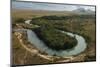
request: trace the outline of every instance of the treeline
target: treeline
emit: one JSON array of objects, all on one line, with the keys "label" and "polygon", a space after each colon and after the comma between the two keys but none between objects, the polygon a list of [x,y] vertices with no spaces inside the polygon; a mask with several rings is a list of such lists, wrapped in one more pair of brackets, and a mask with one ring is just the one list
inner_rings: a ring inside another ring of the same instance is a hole
[{"label": "treeline", "polygon": [[32,20],[39,19],[52,20],[62,20],[71,19],[78,18],[82,19],[87,18],[95,18],[95,16],[93,15],[78,15],[66,16],[59,16],[54,15],[50,16],[44,16],[37,18],[35,18]]}]

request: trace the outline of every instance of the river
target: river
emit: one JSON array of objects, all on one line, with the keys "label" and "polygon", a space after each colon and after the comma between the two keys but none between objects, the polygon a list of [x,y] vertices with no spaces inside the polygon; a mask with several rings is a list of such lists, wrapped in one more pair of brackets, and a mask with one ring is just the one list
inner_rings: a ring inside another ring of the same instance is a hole
[{"label": "river", "polygon": [[[50,48],[48,48],[44,42],[38,38],[35,32],[31,30],[27,29],[22,29],[24,30],[19,29],[14,31],[17,31],[22,32],[26,31],[27,33],[27,37],[29,42],[38,48],[38,50],[39,50],[46,53],[50,55],[55,55],[63,57],[65,56],[69,56],[76,55],[82,52],[86,49],[87,45],[85,39],[81,36],[77,34],[75,34],[68,32],[60,30],[57,30],[60,32],[64,34],[68,35],[72,37],[75,37],[77,41],[77,45],[72,49],[67,50],[69,49],[66,50],[61,50],[59,51],[53,50]],[[30,22],[29,20],[28,22]]]},{"label": "river", "polygon": [[65,50],[59,50],[61,51],[52,50],[52,49],[47,47],[44,42],[37,37],[36,33],[31,30],[27,30],[27,36],[28,34],[27,38],[28,36],[28,41],[38,48],[40,51],[45,52],[50,55],[55,55],[64,57],[65,56],[77,55],[78,54],[82,52],[86,49],[87,45],[84,38],[82,36],[68,32],[63,31],[59,31],[62,33],[70,36],[72,37],[76,36],[75,37],[77,41],[77,45],[72,49],[68,50],[69,49]]}]

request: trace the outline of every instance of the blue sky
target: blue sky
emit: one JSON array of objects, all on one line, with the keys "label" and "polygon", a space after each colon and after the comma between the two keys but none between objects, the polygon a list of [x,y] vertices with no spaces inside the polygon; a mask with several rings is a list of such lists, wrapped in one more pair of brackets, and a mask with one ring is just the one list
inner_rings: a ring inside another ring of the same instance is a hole
[{"label": "blue sky", "polygon": [[12,1],[12,8],[22,9],[26,9],[37,10],[48,10],[61,11],[69,11],[79,8],[89,9],[95,11],[95,7],[94,6],[90,6],[76,5],[72,5],[58,4],[54,4],[50,3],[52,4],[48,3],[42,3],[28,2],[17,2],[19,1],[15,2],[17,1]]}]

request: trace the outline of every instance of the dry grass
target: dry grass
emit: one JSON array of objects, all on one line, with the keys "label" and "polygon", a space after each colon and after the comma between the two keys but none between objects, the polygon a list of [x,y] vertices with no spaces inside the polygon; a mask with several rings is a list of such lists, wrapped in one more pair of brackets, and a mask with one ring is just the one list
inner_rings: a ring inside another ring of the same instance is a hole
[{"label": "dry grass", "polygon": [[21,47],[21,45],[17,37],[17,36],[14,35],[14,32],[12,35],[12,41],[13,39],[12,43],[13,42],[12,46],[13,52],[12,54],[13,58],[12,57],[13,61],[12,61],[14,65],[20,65],[33,64],[39,64],[47,63],[51,62],[40,57],[35,54],[33,54],[29,52],[25,49],[24,49],[22,45]]},{"label": "dry grass", "polygon": [[32,10],[18,9],[12,9],[12,17],[15,18],[23,18],[27,20],[28,19],[32,19],[30,18],[43,16],[46,15],[44,16],[53,15],[57,15],[59,16],[64,15],[62,16],[67,15],[72,15],[76,14],[68,11],[59,12],[61,11],[50,11],[36,10]]}]

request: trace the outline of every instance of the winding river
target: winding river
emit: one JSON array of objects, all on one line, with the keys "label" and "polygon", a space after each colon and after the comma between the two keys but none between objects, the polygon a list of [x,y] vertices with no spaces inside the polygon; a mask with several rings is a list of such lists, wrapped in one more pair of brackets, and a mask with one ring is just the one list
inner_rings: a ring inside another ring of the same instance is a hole
[{"label": "winding river", "polygon": [[23,31],[21,32],[26,31],[27,31],[27,37],[29,42],[35,46],[41,51],[46,53],[50,55],[55,55],[63,57],[66,56],[76,55],[82,52],[86,49],[87,45],[85,39],[81,36],[77,34],[75,34],[68,32],[60,30],[58,30],[59,32],[70,36],[73,37],[75,37],[77,41],[77,45],[73,48],[68,50],[69,49],[65,50],[59,50],[61,51],[52,50],[52,49],[47,47],[43,41],[39,39],[34,31],[27,29],[18,29],[14,31],[21,31],[19,32]]},{"label": "winding river", "polygon": [[36,32],[34,32],[31,30],[27,30],[28,40],[28,41],[34,45],[41,51],[45,52],[50,55],[55,55],[64,57],[65,56],[76,55],[82,52],[86,49],[87,45],[84,38],[82,36],[68,32],[63,31],[59,31],[62,33],[68,35],[72,37],[75,37],[78,43],[77,44],[73,49],[67,50],[61,50],[59,51],[53,50],[47,47],[43,41],[39,39],[35,33]]}]

